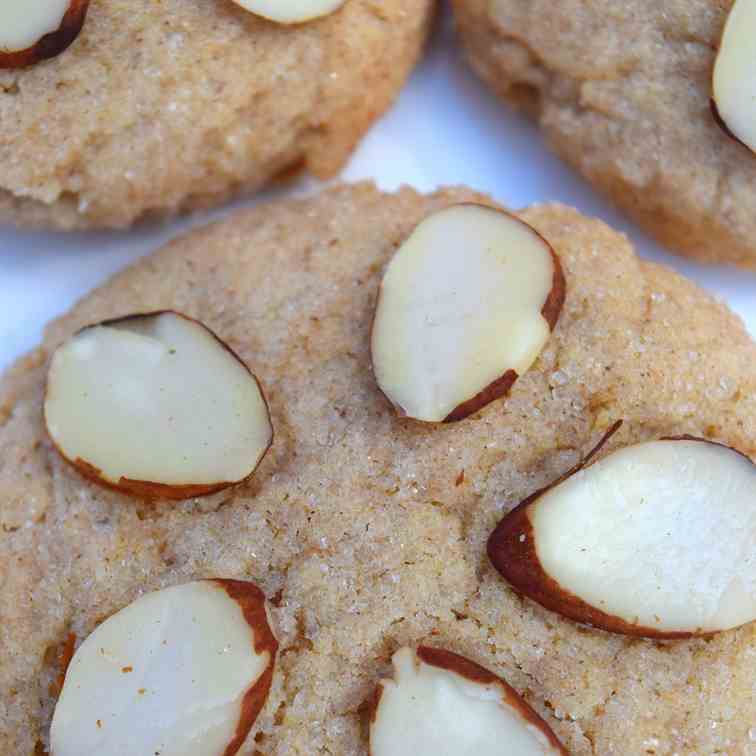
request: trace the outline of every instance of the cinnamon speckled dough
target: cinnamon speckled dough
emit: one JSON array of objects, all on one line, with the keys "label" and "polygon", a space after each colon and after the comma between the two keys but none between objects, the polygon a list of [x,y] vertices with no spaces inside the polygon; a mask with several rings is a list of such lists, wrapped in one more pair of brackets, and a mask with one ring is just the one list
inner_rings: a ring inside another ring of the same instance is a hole
[{"label": "cinnamon speckled dough", "polygon": [[230,0],[93,0],[81,36],[63,55],[25,70],[0,71],[0,222],[65,229],[128,226],[140,219],[166,216],[217,204],[233,195],[253,191],[283,172],[304,166],[321,178],[336,174],[370,124],[389,106],[419,56],[432,15],[433,0],[348,0],[334,15],[288,28],[256,17]]},{"label": "cinnamon speckled dough", "polygon": [[[48,328],[43,346],[15,366],[0,385],[0,753],[27,754],[46,737],[54,701],[57,649],[71,631],[81,641],[99,621],[147,590],[208,576],[252,579],[278,604],[273,613],[282,649],[275,686],[246,750],[272,754],[366,754],[365,702],[398,645],[421,642],[460,652],[507,678],[548,721],[573,754],[752,754],[755,734],[756,625],[711,639],[662,644],[621,638],[578,626],[516,596],[486,561],[484,540],[503,514],[525,497],[573,465],[619,417],[627,423],[610,448],[661,435],[691,433],[724,441],[756,457],[756,348],[735,316],[675,273],[639,260],[624,237],[557,204],[537,207],[522,213],[558,250],[569,283],[566,305],[554,335],[532,370],[515,384],[511,397],[458,424],[432,427],[397,418],[373,383],[367,338],[381,270],[403,238],[426,213],[477,196],[461,188],[423,197],[407,189],[390,196],[363,185],[338,188],[314,199],[261,206],[182,238],[118,276]],[[47,362],[54,347],[80,327],[111,316],[173,307],[207,323],[255,369],[266,389],[276,430],[275,444],[252,480],[238,490],[186,503],[149,505],[88,484],[57,457],[42,429],[41,404]]]},{"label": "cinnamon speckled dough", "polygon": [[710,109],[712,70],[722,31],[732,0],[455,0],[459,30],[473,68],[504,98],[535,116],[553,148],[633,218],[673,250],[705,262],[726,262],[756,269],[756,155],[726,135],[715,122]]}]

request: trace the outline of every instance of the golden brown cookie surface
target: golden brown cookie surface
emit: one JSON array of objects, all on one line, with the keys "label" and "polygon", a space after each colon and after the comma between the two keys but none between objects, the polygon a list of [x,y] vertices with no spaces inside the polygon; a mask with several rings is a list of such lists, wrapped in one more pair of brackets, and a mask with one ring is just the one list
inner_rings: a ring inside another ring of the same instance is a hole
[{"label": "golden brown cookie surface", "polygon": [[255,190],[286,170],[304,166],[323,178],[337,173],[366,129],[389,106],[421,52],[434,4],[427,0],[350,0],[333,15],[293,27],[281,26],[253,15],[230,0],[176,0],[125,2],[102,0],[92,4],[79,39],[60,56],[25,69],[0,71],[0,221],[56,228],[127,227],[140,218],[160,217],[216,204],[234,195]]},{"label": "golden brown cookie surface", "polygon": [[[370,369],[369,332],[374,302],[384,265],[403,238],[425,214],[454,202],[482,199],[466,189],[448,190],[425,198],[409,190],[388,196],[362,185],[342,187],[310,200],[260,206],[176,241],[112,280],[49,328],[43,347],[19,363],[0,383],[0,647],[0,752],[27,754],[46,736],[54,702],[58,652],[72,631],[81,641],[97,623],[144,591],[215,575],[255,581],[277,605],[273,618],[281,648],[273,689],[249,745],[267,754],[366,753],[365,703],[399,645],[422,643],[462,654],[507,679],[546,720],[572,754],[748,753],[754,718],[755,625],[704,640],[657,644],[585,629],[516,596],[486,561],[485,541],[503,513],[574,465],[619,417],[626,421],[610,448],[649,438],[687,433],[719,440],[756,457],[756,349],[738,319],[691,284],[665,269],[638,261],[625,238],[561,205],[535,207],[522,214],[556,249],[567,277],[567,298],[556,331],[532,369],[515,383],[510,397],[455,425],[429,428],[397,417],[376,386]],[[265,386],[276,433],[274,445],[250,482],[240,489],[191,502],[148,505],[87,483],[57,456],[42,429],[41,404],[47,361],[55,346],[83,325],[126,313],[173,307],[205,322],[251,365]]]},{"label": "golden brown cookie surface", "polygon": [[556,4],[547,0],[454,0],[458,24],[471,66],[499,95],[536,117],[550,145],[615,203],[671,249],[705,262],[726,262],[756,269],[756,155],[726,134],[714,119],[710,106],[714,60],[731,1],[682,0],[660,3],[649,0],[567,0]]}]

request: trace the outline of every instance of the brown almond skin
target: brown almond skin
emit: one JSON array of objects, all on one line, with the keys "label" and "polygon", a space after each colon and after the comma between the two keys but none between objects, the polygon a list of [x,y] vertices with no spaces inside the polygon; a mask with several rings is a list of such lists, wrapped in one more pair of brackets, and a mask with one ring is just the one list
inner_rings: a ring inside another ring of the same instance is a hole
[{"label": "brown almond skin", "polygon": [[719,111],[715,100],[711,97],[710,102],[710,107],[713,118],[715,122],[724,133],[728,137],[747,149],[750,153],[755,154],[751,148],[739,139],[730,129],[722,117]]},{"label": "brown almond skin", "polygon": [[[608,432],[593,451],[582,462],[552,483],[527,498],[504,518],[490,536],[487,547],[488,556],[495,569],[511,584],[515,591],[535,601],[544,607],[574,621],[617,634],[659,640],[675,640],[696,637],[711,637],[715,632],[671,632],[628,622],[618,617],[606,613],[592,606],[566,589],[545,572],[538,557],[533,529],[528,509],[547,492],[578,472],[589,467],[599,452],[622,425],[620,420]],[[663,441],[693,441],[720,446],[735,451],[751,461],[749,457],[728,446],[697,437],[685,435],[659,438]]]},{"label": "brown almond skin", "polygon": [[214,579],[213,582],[223,588],[227,593],[241,608],[245,618],[254,634],[254,648],[257,655],[268,652],[270,656],[270,662],[264,673],[246,693],[242,702],[241,713],[234,737],[225,750],[222,756],[235,756],[241,748],[267,700],[273,679],[278,643],[268,623],[265,595],[254,583],[228,579]]},{"label": "brown almond skin", "polygon": [[464,402],[452,411],[442,422],[446,424],[460,421],[479,411],[490,403],[508,395],[513,385],[519,376],[515,370],[508,370],[503,376],[495,381],[472,398]]},{"label": "brown almond skin", "polygon": [[74,654],[77,637],[75,633],[69,632],[65,640],[60,647],[58,656],[59,672],[56,682],[57,692],[59,694],[63,687],[67,671]]},{"label": "brown almond skin", "polygon": [[32,47],[19,51],[0,50],[0,69],[15,69],[27,67],[47,59],[55,57],[67,49],[77,38],[85,22],[90,0],[70,0],[69,7],[64,16],[58,29],[45,35]]},{"label": "brown almond skin", "polygon": [[[236,352],[200,321],[173,310],[159,310],[109,319],[80,329],[75,335],[96,327],[116,325],[131,320],[155,317],[164,314],[172,314],[199,325],[212,335],[215,340],[239,362],[256,382],[264,402],[272,430],[271,439],[254,469],[244,478],[238,481],[221,481],[203,484],[170,485],[152,481],[141,481],[122,477],[116,481],[105,478],[100,469],[85,460],[79,458],[72,460],[68,458],[48,433],[51,442],[61,457],[87,479],[106,488],[134,497],[150,501],[161,499],[175,501],[208,496],[230,487],[243,484],[252,477],[273,444],[274,433],[270,409],[262,384]],[[45,397],[48,389],[46,384]]]},{"label": "brown almond skin", "polygon": [[727,450],[735,453],[752,464],[755,464],[753,459],[743,452],[720,442],[717,442],[687,434],[664,437],[658,439],[664,441],[690,441],[702,443],[721,447]]},{"label": "brown almond skin", "polygon": [[[559,257],[546,239],[531,226],[513,214],[492,206],[480,203],[468,202],[449,207],[463,207],[468,206],[485,208],[505,215],[525,226],[546,245],[550,252],[554,266],[551,290],[540,312],[549,325],[549,329],[553,333],[566,298],[566,281]],[[516,371],[510,369],[502,376],[474,396],[459,405],[440,422],[446,424],[460,421],[476,413],[492,402],[507,396],[519,376]],[[406,410],[395,403],[378,387],[379,391],[386,399],[400,417],[407,417]],[[372,344],[372,334],[383,285],[380,286],[370,330],[370,341]]]},{"label": "brown almond skin", "polygon": [[175,501],[207,496],[248,480],[254,472],[241,481],[233,482],[221,482],[210,484],[169,485],[150,481],[140,481],[122,477],[117,482],[106,479],[99,469],[82,459],[70,460],[53,441],[53,444],[62,458],[71,465],[85,478],[108,489],[146,500],[154,500],[163,499]]},{"label": "brown almond skin", "polygon": [[[455,673],[473,682],[485,685],[496,685],[502,690],[504,701],[521,715],[523,719],[543,733],[554,748],[564,756],[570,756],[549,726],[508,683],[485,668],[460,655],[444,649],[423,646],[419,646],[416,651],[417,657],[426,664]],[[384,687],[378,683],[369,704],[369,715],[371,724],[376,721],[378,708]]]}]

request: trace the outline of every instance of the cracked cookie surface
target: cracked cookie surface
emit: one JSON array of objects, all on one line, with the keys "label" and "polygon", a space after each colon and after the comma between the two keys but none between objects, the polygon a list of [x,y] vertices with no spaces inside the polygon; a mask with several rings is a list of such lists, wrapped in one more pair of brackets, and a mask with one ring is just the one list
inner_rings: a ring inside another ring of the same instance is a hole
[{"label": "cracked cookie surface", "polygon": [[732,263],[756,270],[756,155],[724,133],[713,117],[710,106],[714,59],[731,0],[673,0],[661,3],[650,0],[561,0],[454,0],[459,30],[469,60],[476,72],[502,97],[536,118],[552,148],[670,249],[705,262]]},{"label": "cracked cookie surface", "polygon": [[[504,512],[575,464],[618,418],[626,421],[609,448],[663,435],[693,434],[717,439],[756,457],[756,348],[736,316],[675,273],[639,260],[624,237],[562,205],[535,206],[521,215],[551,242],[560,257],[568,282],[566,303],[554,334],[535,365],[513,387],[511,395],[463,422],[433,428],[397,418],[378,390],[371,373],[368,334],[382,269],[402,240],[422,217],[451,203],[483,199],[463,188],[422,196],[406,188],[393,196],[361,185],[337,188],[313,199],[261,205],[179,239],[110,281],[49,327],[42,347],[15,365],[0,385],[0,752],[31,754],[38,740],[45,744],[56,693],[57,661],[71,632],[81,641],[100,621],[145,591],[204,577],[251,579],[271,598],[281,654],[273,690],[245,751],[272,754],[366,754],[365,703],[397,647],[415,643],[440,646],[465,655],[507,679],[546,720],[573,754],[748,754],[753,741],[756,624],[707,639],[662,644],[623,638],[579,626],[516,596],[485,559],[485,540]],[[202,320],[248,362],[265,386],[276,431],[275,444],[250,482],[234,490],[184,503],[147,504],[89,484],[58,458],[42,429],[41,404],[47,364],[54,347],[80,327],[113,316],[168,307]]]},{"label": "cracked cookie surface", "polygon": [[60,56],[26,69],[0,71],[0,222],[71,230],[96,227],[127,227],[137,221],[215,205],[234,195],[253,191],[283,173],[303,166],[322,178],[336,174],[370,124],[389,106],[421,52],[433,10],[432,0],[349,0],[340,11],[322,19],[288,28],[254,16],[229,0],[135,0],[101,0],[91,5],[84,28],[75,43]]}]

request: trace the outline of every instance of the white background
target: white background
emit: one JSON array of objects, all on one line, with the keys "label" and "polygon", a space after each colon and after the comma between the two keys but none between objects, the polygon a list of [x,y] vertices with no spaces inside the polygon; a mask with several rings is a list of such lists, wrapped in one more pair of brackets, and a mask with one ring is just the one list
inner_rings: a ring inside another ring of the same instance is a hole
[{"label": "white background", "polygon": [[[698,266],[664,252],[590,189],[586,183],[546,150],[534,125],[496,102],[465,66],[456,47],[448,16],[436,31],[429,53],[412,77],[393,109],[371,130],[341,176],[348,181],[371,178],[387,191],[405,183],[427,191],[445,184],[465,184],[492,195],[497,200],[515,209],[539,201],[558,200],[572,205],[588,214],[600,217],[629,235],[642,255],[672,266],[727,302],[743,317],[752,334],[756,337],[756,274],[730,269]],[[182,229],[229,211],[225,209],[158,227],[142,227],[128,233],[50,234],[20,232],[0,227],[0,371],[40,340],[43,326],[51,318],[66,311],[78,298],[134,259],[153,250]],[[317,187],[315,181],[304,179],[286,192],[309,193]]]}]

